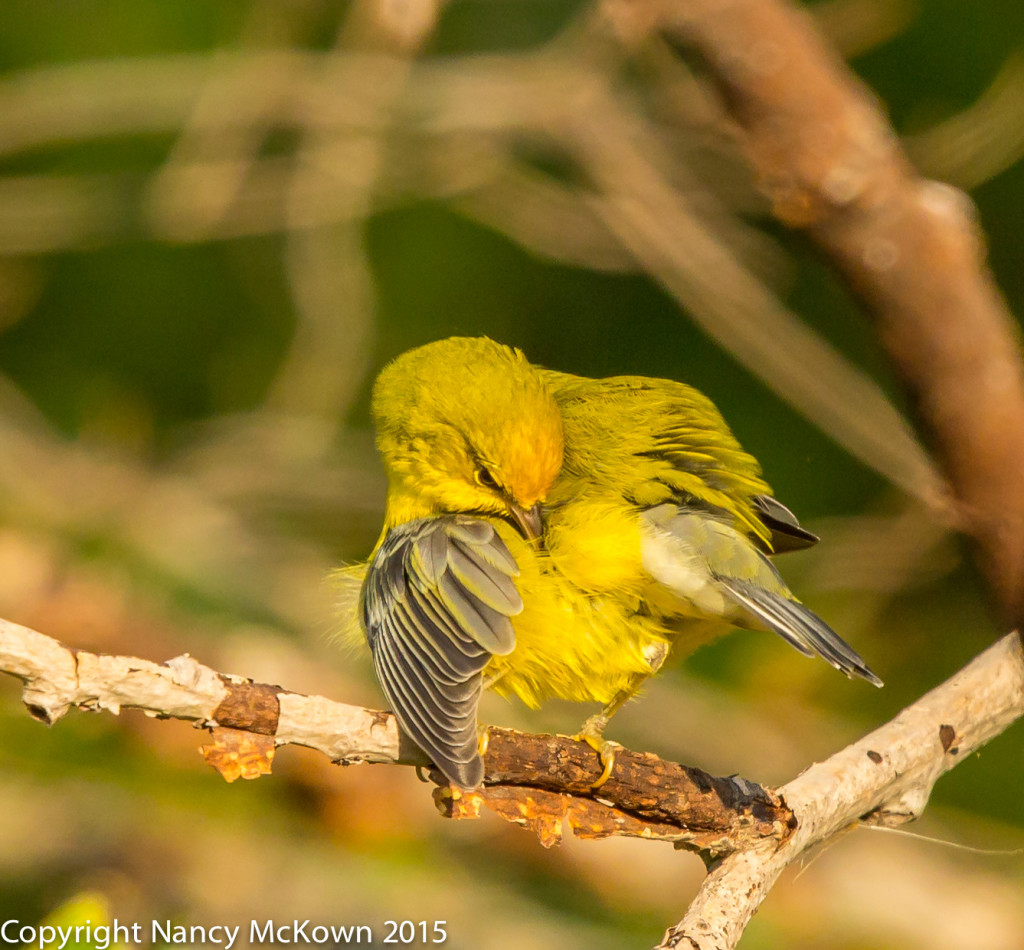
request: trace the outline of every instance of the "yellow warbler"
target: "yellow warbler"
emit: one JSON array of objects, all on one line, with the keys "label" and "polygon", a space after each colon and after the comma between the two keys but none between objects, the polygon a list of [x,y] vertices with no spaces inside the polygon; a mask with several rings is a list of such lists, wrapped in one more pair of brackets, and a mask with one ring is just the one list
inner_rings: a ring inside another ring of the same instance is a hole
[{"label": "yellow warbler", "polygon": [[817,541],[769,491],[756,460],[740,447],[712,402],[691,387],[672,381],[631,376],[592,380],[535,367],[520,351],[483,338],[449,338],[404,353],[382,371],[373,389],[372,410],[389,482],[383,531],[362,577],[359,614],[381,686],[404,731],[452,782],[467,788],[480,784],[484,770],[477,743],[477,705],[485,684],[534,706],[547,696],[608,704],[583,730],[596,749],[607,718],[660,666],[669,651],[688,652],[728,625],[775,631],[804,655],[819,655],[839,670],[882,685],[860,656],[793,596],[766,555],[811,545]]}]

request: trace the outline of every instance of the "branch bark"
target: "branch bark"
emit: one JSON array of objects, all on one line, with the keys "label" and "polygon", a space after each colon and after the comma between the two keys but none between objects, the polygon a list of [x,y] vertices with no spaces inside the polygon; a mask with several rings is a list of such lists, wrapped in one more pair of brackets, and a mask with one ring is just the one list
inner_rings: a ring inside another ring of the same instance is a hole
[{"label": "branch bark", "polygon": [[891,827],[914,819],[923,812],[936,779],[1024,714],[1024,653],[1019,636],[1012,633],[995,644],[947,682],[934,689],[882,727],[826,760],[813,766],[777,791],[796,815],[796,832],[778,849],[764,844],[724,858],[713,868],[682,921],[667,932],[659,948],[689,947],[695,950],[719,950],[735,947],[747,923],[784,869],[806,851],[858,821]]},{"label": "branch bark", "polygon": [[[23,681],[23,700],[31,716],[51,725],[73,708],[118,714],[122,708],[138,708],[150,715],[188,720],[212,731],[213,740],[203,748],[206,758],[229,781],[268,773],[276,746],[294,743],[320,751],[338,764],[380,763],[428,766],[428,760],[401,736],[392,713],[367,709],[216,672],[185,654],[161,664],[135,657],[100,655],[76,650],[33,630],[0,619],[0,669]],[[595,797],[590,790],[603,770],[597,754],[586,744],[567,737],[525,734],[494,728],[489,742],[484,788],[468,792],[442,785],[436,797],[442,814],[454,818],[476,817],[484,805],[509,820],[531,827],[547,847],[559,841],[564,819],[579,837],[635,836],[672,841],[681,847],[713,854],[730,853],[768,838],[782,842],[792,831],[792,814],[773,793],[739,777],[719,778],[645,754],[620,751],[615,774]],[[445,783],[439,773],[431,773],[438,783]]]},{"label": "branch bark", "polygon": [[[731,947],[781,871],[800,854],[858,820],[891,825],[920,815],[937,778],[1024,714],[1024,652],[1015,633],[993,646],[957,675],[902,712],[895,720],[807,771],[776,792],[738,777],[720,778],[643,753],[619,750],[612,778],[595,793],[591,788],[602,770],[597,755],[587,744],[569,738],[492,729],[485,759],[485,785],[469,792],[441,784],[434,796],[442,813],[453,818],[477,817],[483,807],[533,830],[547,847],[559,841],[565,821],[580,838],[625,835],[667,840],[718,861],[685,919],[667,934],[663,946]],[[420,752],[403,742],[392,714],[294,693],[281,687],[218,673],[186,655],[161,664],[133,657],[98,655],[76,650],[28,628],[0,620],[0,669],[24,682],[23,700],[32,716],[52,725],[72,708],[113,712],[133,706],[158,717],[186,719],[211,730],[214,738],[204,749],[208,760],[230,781],[267,773],[276,746],[293,743],[317,749],[341,765],[362,762],[425,765]]]}]

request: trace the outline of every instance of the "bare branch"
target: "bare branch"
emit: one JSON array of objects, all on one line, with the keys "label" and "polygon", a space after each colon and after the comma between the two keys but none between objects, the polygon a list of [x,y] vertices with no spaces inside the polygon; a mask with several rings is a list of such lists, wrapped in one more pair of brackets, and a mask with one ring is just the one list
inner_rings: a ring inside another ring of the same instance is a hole
[{"label": "bare branch", "polygon": [[[429,762],[400,736],[393,714],[356,707],[217,672],[184,655],[160,664],[133,657],[98,655],[72,649],[36,631],[0,619],[0,668],[25,682],[23,699],[32,716],[51,725],[73,708],[119,713],[121,708],[137,708],[155,716],[185,719],[214,731],[214,741],[203,748],[209,762],[229,780],[269,773],[273,747],[292,743],[316,749],[342,765],[366,762],[427,766]],[[615,774],[596,797],[590,789],[603,771],[597,754],[586,744],[567,737],[529,735],[495,729],[486,761],[486,786],[470,793],[444,787],[438,804],[449,817],[476,817],[483,804],[507,819],[531,826],[547,846],[558,841],[564,817],[582,838],[624,835],[667,840],[695,850],[726,854],[766,838],[781,841],[792,832],[792,814],[772,793],[740,778],[719,778],[645,754],[621,750]]]},{"label": "bare branch", "polygon": [[[720,778],[643,753],[619,750],[611,779],[594,793],[601,766],[594,751],[576,739],[492,729],[485,761],[485,786],[470,793],[442,784],[435,796],[443,814],[454,818],[477,817],[484,806],[509,820],[531,828],[547,846],[559,841],[565,820],[579,837],[634,836],[668,841],[714,858],[726,855],[710,875],[686,918],[665,939],[693,941],[697,947],[731,947],[782,869],[803,852],[860,819],[891,826],[920,814],[936,779],[1024,713],[1024,656],[1018,636],[1010,635],[887,724],[774,792],[737,777]],[[229,780],[268,773],[275,746],[293,743],[317,749],[338,763],[427,764],[421,753],[402,739],[392,714],[293,693],[285,689],[215,672],[186,655],[161,664],[132,657],[98,655],[75,650],[28,628],[0,620],[0,668],[25,682],[23,698],[32,716],[51,724],[72,708],[117,712],[131,706],[156,716],[186,719],[213,731],[213,742],[203,747],[208,760]]]},{"label": "bare branch", "polygon": [[1024,654],[1019,636],[1011,634],[992,646],[961,671],[899,714],[895,719],[821,763],[817,763],[778,791],[796,815],[797,827],[792,837],[777,849],[767,844],[724,858],[709,874],[683,920],[667,932],[661,947],[690,947],[702,950],[726,950],[736,945],[744,928],[782,871],[804,852],[861,819],[890,827],[920,816],[937,779],[1024,714]]}]

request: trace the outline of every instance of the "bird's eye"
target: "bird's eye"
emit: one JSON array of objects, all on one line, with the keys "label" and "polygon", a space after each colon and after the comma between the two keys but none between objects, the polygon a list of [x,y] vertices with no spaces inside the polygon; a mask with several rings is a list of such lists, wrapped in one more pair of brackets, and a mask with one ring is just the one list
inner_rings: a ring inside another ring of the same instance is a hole
[{"label": "bird's eye", "polygon": [[480,486],[496,491],[499,490],[499,485],[491,472],[487,468],[482,466],[475,472],[475,479]]}]

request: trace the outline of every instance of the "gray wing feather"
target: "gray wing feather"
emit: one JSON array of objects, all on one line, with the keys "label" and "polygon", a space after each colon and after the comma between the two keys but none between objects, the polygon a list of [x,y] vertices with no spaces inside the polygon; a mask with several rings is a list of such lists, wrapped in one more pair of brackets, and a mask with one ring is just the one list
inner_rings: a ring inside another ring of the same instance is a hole
[{"label": "gray wing feather", "polygon": [[818,616],[798,602],[745,581],[732,578],[719,577],[718,582],[734,599],[805,656],[817,655],[848,676],[858,676],[879,687],[883,685],[881,679],[868,667],[863,658]]},{"label": "gray wing feather", "polygon": [[819,617],[795,600],[772,562],[731,525],[702,513],[667,504],[646,510],[641,517],[646,528],[642,552],[644,566],[653,577],[697,608],[713,615],[717,615],[744,626],[750,623],[771,629],[806,656],[818,655],[849,676],[859,676],[879,687],[883,684],[862,658]]},{"label": "gray wing feather", "polygon": [[460,548],[482,566],[486,566],[509,578],[519,577],[520,572],[517,564],[505,545],[492,543],[486,544],[468,545],[456,541]]},{"label": "gray wing feather", "polygon": [[476,546],[490,543],[495,533],[494,528],[490,523],[477,518],[461,517],[457,516],[446,528],[449,536]]},{"label": "gray wing feather", "polygon": [[455,541],[450,547],[448,554],[448,566],[464,587],[473,591],[476,597],[487,606],[501,613],[515,610],[520,601],[518,592],[510,578],[506,575],[496,571],[494,566],[475,554],[478,549]]},{"label": "gray wing feather", "polygon": [[453,570],[449,569],[440,579],[439,589],[446,607],[452,614],[460,629],[491,654],[506,655],[514,646],[514,634],[508,616],[490,607],[471,592]]},{"label": "gray wing feather", "polygon": [[406,649],[406,642],[398,630],[383,628],[384,636],[380,637],[373,653],[374,665],[386,696],[394,708],[402,729],[454,782],[467,782],[467,788],[479,783],[478,773],[482,773],[482,762],[474,769],[466,768],[476,754],[475,712],[480,690],[479,678],[462,684],[454,690],[439,687],[419,665],[415,649]]},{"label": "gray wing feather", "polygon": [[415,555],[418,559],[418,565],[422,577],[429,585],[436,585],[446,566],[448,545],[446,533],[442,532],[431,532],[419,536],[414,543]]},{"label": "gray wing feather", "polygon": [[511,618],[523,609],[513,578],[519,574],[515,561],[490,523],[463,515],[413,521],[389,531],[369,567],[363,589],[363,620],[378,679],[403,731],[426,753],[449,779],[463,787],[474,787],[483,780],[483,764],[477,752],[476,713],[482,686],[482,672],[493,655],[510,653],[516,643]]},{"label": "gray wing feather", "polygon": [[454,781],[477,779],[475,785],[482,779],[482,763],[476,753],[476,728],[475,711],[480,691],[479,680],[469,694],[449,700],[431,689],[415,665],[415,659],[402,650],[400,637],[382,643],[380,653],[374,655],[375,667],[387,669],[389,677],[389,700],[404,712],[400,720],[403,729],[435,763],[444,763],[443,770]]}]

